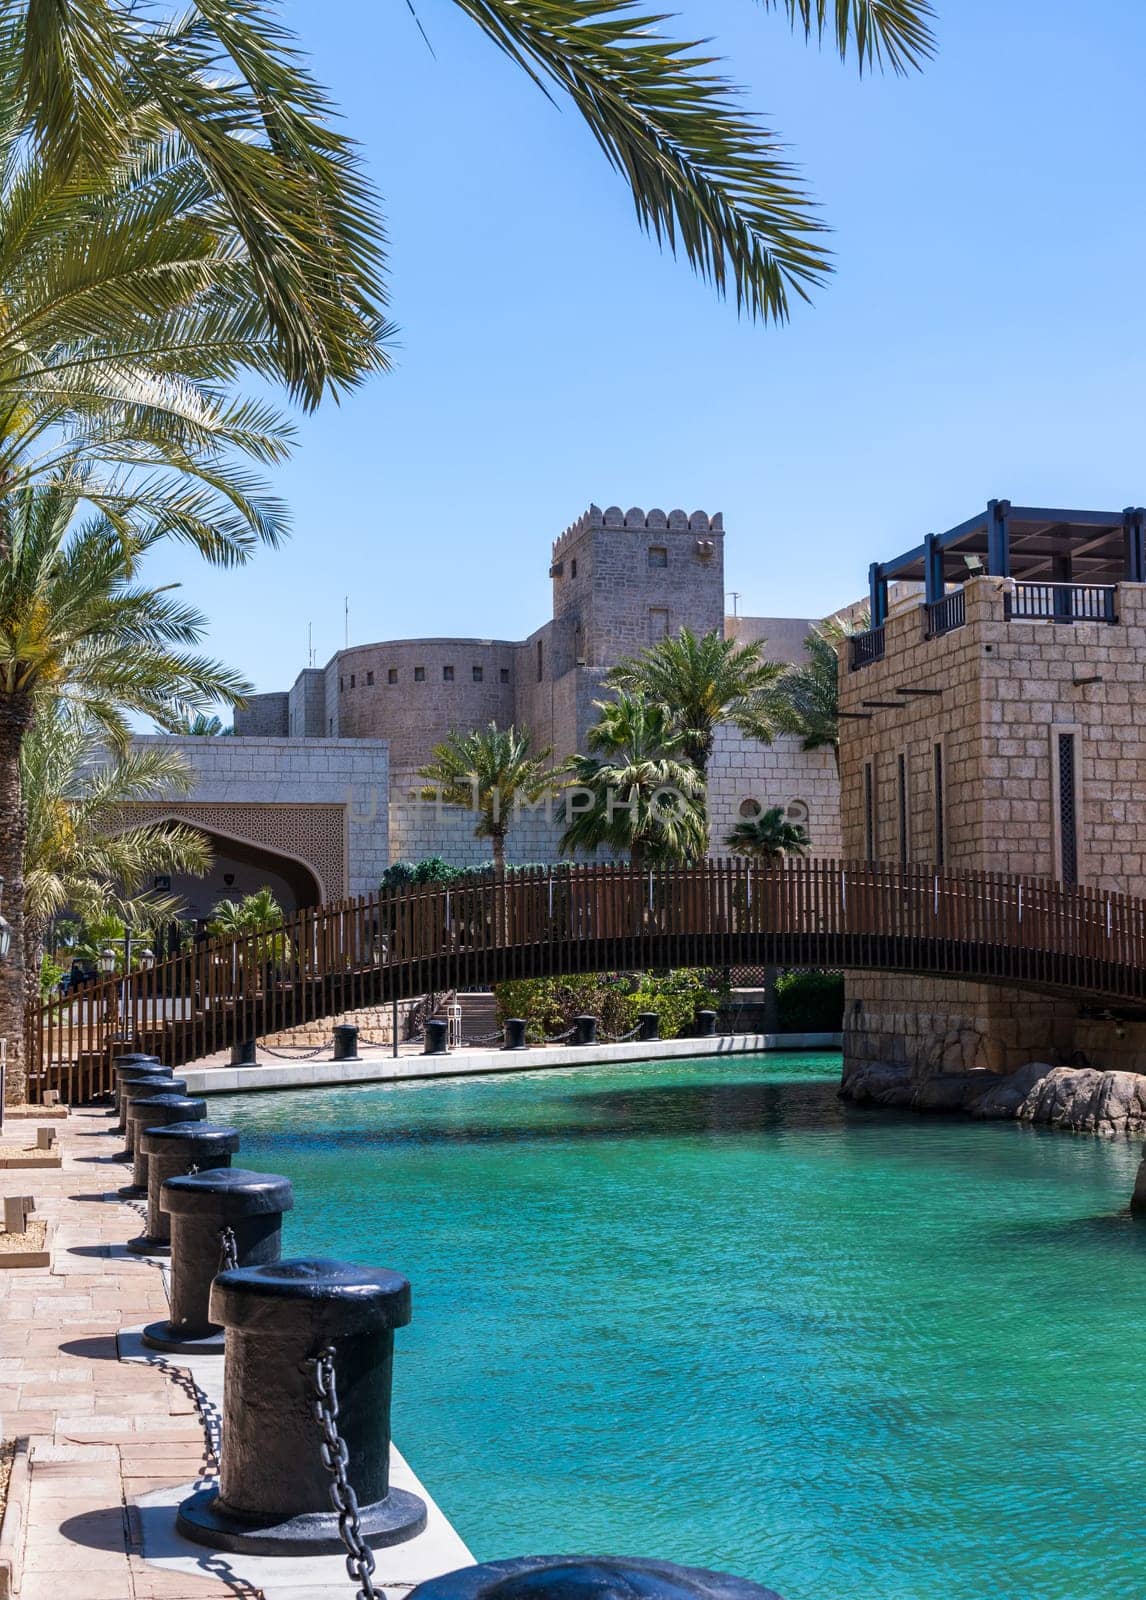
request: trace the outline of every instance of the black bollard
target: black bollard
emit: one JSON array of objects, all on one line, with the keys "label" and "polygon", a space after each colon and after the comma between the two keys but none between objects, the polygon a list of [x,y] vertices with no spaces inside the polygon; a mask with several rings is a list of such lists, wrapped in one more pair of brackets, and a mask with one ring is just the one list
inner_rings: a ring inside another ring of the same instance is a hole
[{"label": "black bollard", "polygon": [[136,1129],[133,1124],[133,1117],[138,1118],[142,1102],[154,1099],[157,1094],[187,1094],[187,1078],[169,1078],[156,1076],[148,1078],[123,1078],[123,1147],[117,1159],[129,1163],[136,1147]]},{"label": "black bollard", "polygon": [[623,1558],[581,1556],[520,1557],[468,1567],[422,1582],[413,1590],[407,1600],[781,1600],[774,1591],[738,1576],[659,1561]]},{"label": "black bollard", "polygon": [[244,1268],[278,1261],[281,1254],[282,1215],[293,1207],[293,1187],[286,1177],[231,1167],[169,1177],[161,1189],[160,1207],[169,1217],[171,1243],[170,1318],[145,1327],[142,1337],[147,1346],[168,1352],[223,1353],[224,1329],[209,1319],[209,1296],[214,1279],[226,1263],[223,1248],[224,1233],[229,1229],[233,1245],[233,1265]]},{"label": "black bollard", "polygon": [[359,1060],[358,1049],[358,1027],[351,1024],[338,1024],[332,1029],[334,1045],[333,1056],[334,1061],[355,1061]]},{"label": "black bollard", "polygon": [[362,1538],[372,1546],[393,1545],[415,1536],[426,1526],[426,1506],[417,1496],[389,1486],[390,1424],[394,1329],[410,1321],[410,1285],[399,1273],[332,1260],[292,1258],[273,1265],[226,1271],[217,1276],[210,1298],[210,1316],[227,1330],[220,1485],[194,1493],[179,1506],[177,1528],[186,1538],[220,1549],[270,1555],[337,1553],[343,1549],[331,1500],[331,1477],[321,1460],[322,1431],[316,1416],[320,1377],[314,1361],[329,1349],[341,1408],[336,1425],[347,1450],[346,1475],[359,1503]]},{"label": "black bollard", "polygon": [[[207,1113],[207,1101],[172,1092],[158,1095],[140,1102],[146,1113],[142,1119],[142,1128],[205,1120]],[[133,1142],[133,1170],[131,1183],[119,1189],[118,1193],[124,1197],[146,1196],[148,1191],[148,1155],[143,1151],[140,1136],[140,1121],[137,1120]]]},{"label": "black bollard", "polygon": [[597,1041],[597,1020],[595,1016],[582,1015],[574,1019],[573,1045],[577,1046],[594,1045]]},{"label": "black bollard", "polygon": [[509,1051],[521,1050],[527,1048],[526,1035],[526,1020],[518,1018],[511,1018],[506,1020],[504,1027],[504,1038],[503,1049]]},{"label": "black bollard", "polygon": [[257,1058],[256,1041],[251,1039],[233,1042],[231,1049],[230,1066],[252,1066],[257,1065]]},{"label": "black bollard", "polygon": [[112,1057],[113,1087],[112,1092],[112,1106],[107,1115],[119,1118],[119,1092],[120,1068],[126,1069],[162,1067],[159,1057],[136,1052],[124,1054],[117,1054]]},{"label": "black bollard", "polygon": [[158,1063],[134,1063],[115,1066],[114,1111],[116,1118],[116,1128],[112,1131],[123,1133],[125,1129],[123,1086],[124,1081],[130,1079],[144,1079],[156,1077],[172,1078],[172,1070]]},{"label": "black bollard", "polygon": [[447,1053],[448,1024],[444,1019],[428,1019],[425,1024],[424,1055],[439,1055]]},{"label": "black bollard", "polygon": [[186,1080],[169,1077],[154,1076],[150,1078],[131,1078],[123,1080],[123,1098],[125,1149],[119,1153],[118,1159],[131,1160],[134,1154],[136,1130],[133,1122],[140,1114],[140,1108],[146,1100],[168,1093],[185,1094],[187,1089]]},{"label": "black bollard", "polygon": [[700,1037],[713,1037],[716,1033],[717,1012],[710,1009],[702,1009],[695,1012],[695,1036]]},{"label": "black bollard", "polygon": [[659,1015],[655,1012],[643,1012],[638,1015],[638,1040],[643,1041],[657,1040],[659,1036]]},{"label": "black bollard", "polygon": [[127,1242],[127,1248],[135,1253],[166,1255],[170,1250],[170,1230],[168,1214],[161,1209],[162,1186],[166,1180],[178,1174],[230,1167],[233,1152],[239,1148],[240,1135],[233,1127],[204,1121],[177,1123],[145,1129],[141,1134],[141,1142],[148,1157],[148,1207],[146,1232]]}]

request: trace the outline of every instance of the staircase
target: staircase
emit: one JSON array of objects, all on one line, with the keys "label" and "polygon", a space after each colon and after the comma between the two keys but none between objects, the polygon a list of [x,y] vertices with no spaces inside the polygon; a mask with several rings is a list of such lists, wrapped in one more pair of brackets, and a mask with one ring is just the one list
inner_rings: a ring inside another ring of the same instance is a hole
[{"label": "staircase", "polygon": [[487,1040],[498,1031],[495,996],[490,992],[458,993],[457,1000],[461,1008],[461,1035],[463,1042],[475,1042],[480,1039]]}]

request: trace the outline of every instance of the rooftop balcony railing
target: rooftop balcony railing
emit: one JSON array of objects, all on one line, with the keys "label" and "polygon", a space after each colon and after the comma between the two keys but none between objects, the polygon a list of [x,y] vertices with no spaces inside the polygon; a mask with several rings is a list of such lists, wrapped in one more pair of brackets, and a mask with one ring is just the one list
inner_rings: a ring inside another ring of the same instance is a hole
[{"label": "rooftop balcony railing", "polygon": [[957,588],[939,600],[924,604],[926,631],[927,638],[938,637],[963,626],[966,620],[965,591],[961,588]]},{"label": "rooftop balcony railing", "polygon": [[1063,623],[1095,621],[1111,624],[1117,623],[1116,586],[1110,585],[1015,581],[1004,595],[1004,615],[1007,620],[1049,621]]},{"label": "rooftop balcony railing", "polygon": [[885,629],[883,624],[863,632],[852,635],[849,640],[849,667],[853,672],[883,658],[885,650]]}]

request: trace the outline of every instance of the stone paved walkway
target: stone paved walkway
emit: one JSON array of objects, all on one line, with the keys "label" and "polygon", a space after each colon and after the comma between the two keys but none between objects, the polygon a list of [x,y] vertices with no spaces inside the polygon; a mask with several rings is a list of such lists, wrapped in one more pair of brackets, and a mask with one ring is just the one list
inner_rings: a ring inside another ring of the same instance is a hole
[{"label": "stone paved walkway", "polygon": [[[82,1110],[57,1123],[64,1164],[60,1170],[0,1171],[0,1194],[31,1193],[50,1228],[52,1261],[48,1268],[0,1271],[0,1437],[30,1436],[30,1493],[22,1600],[198,1600],[237,1593],[253,1600],[262,1592],[245,1584],[163,1570],[140,1560],[137,1499],[156,1490],[215,1475],[193,1394],[177,1372],[118,1360],[116,1331],[167,1315],[167,1302],[159,1266],[123,1251],[124,1242],[141,1231],[141,1217],[130,1205],[103,1198],[126,1180],[126,1168],[110,1159],[120,1146],[103,1111]],[[3,1144],[34,1142],[35,1121],[6,1122]]]}]

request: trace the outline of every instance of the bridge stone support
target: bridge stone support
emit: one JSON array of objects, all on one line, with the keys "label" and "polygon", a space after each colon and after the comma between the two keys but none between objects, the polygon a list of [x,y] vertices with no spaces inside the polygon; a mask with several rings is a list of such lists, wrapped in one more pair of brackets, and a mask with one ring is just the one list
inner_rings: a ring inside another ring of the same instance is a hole
[{"label": "bridge stone support", "polygon": [[1075,1001],[966,981],[867,970],[848,972],[845,981],[844,1046],[844,1082],[858,1068],[873,1062],[907,1065],[920,1080],[942,1073],[984,1069],[1001,1074],[1011,1072],[1033,1060],[1068,1059],[1075,1048]]}]

